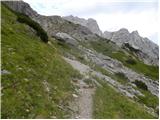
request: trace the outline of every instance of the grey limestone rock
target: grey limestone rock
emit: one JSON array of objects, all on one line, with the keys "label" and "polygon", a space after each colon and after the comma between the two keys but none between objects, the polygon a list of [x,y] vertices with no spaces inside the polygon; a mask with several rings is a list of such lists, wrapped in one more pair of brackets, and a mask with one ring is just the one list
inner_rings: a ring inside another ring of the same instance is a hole
[{"label": "grey limestone rock", "polygon": [[98,34],[98,35],[102,36],[102,33],[96,21],[97,20],[95,20],[91,18],[90,18],[87,20],[83,18],[81,18],[74,16],[71,15],[69,16],[62,17],[65,19],[74,23],[79,24],[88,28],[94,33]]},{"label": "grey limestone rock", "polygon": [[78,42],[72,37],[66,33],[58,32],[56,35],[57,39],[59,40],[59,39],[64,41],[65,43],[75,46],[79,45],[78,44]]},{"label": "grey limestone rock", "polygon": [[133,48],[137,49],[140,51],[135,54],[140,58],[140,59],[144,61],[144,63],[154,65],[159,65],[159,49],[158,45],[154,43],[150,40],[148,38],[144,38],[139,35],[138,31],[134,31],[130,33],[129,32],[127,29],[123,28],[117,31],[113,32],[111,32],[105,31],[103,35],[103,37],[104,37],[108,39],[109,39],[114,42],[118,45],[122,47],[123,46],[127,43],[128,44]]}]

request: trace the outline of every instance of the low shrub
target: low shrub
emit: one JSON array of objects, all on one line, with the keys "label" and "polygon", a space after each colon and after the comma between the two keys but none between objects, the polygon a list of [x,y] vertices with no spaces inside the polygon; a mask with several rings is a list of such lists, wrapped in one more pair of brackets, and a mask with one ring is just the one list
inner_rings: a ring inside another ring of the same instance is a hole
[{"label": "low shrub", "polygon": [[148,88],[146,84],[141,81],[137,80],[134,81],[136,82],[134,82],[138,88],[142,89],[143,90],[148,90]]},{"label": "low shrub", "polygon": [[18,22],[27,24],[28,25],[34,29],[35,31],[36,29],[37,34],[41,39],[43,42],[47,43],[48,41],[48,35],[47,34],[38,23],[29,18],[28,16],[21,13],[16,13],[18,17],[17,20]]},{"label": "low shrub", "polygon": [[137,62],[133,59],[130,58],[126,60],[126,63],[133,65],[137,64],[135,63]]},{"label": "low shrub", "polygon": [[119,72],[114,74],[116,75],[116,76],[122,79],[128,79],[125,75],[124,73]]}]

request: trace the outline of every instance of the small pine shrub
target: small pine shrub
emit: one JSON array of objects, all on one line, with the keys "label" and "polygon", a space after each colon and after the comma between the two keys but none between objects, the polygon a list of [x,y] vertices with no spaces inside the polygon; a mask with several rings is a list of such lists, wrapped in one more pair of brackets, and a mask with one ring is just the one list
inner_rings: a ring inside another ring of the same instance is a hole
[{"label": "small pine shrub", "polygon": [[144,83],[141,81],[135,80],[135,82],[134,82],[138,88],[143,89],[141,90],[146,90],[147,92],[148,88],[145,83]]},{"label": "small pine shrub", "polygon": [[128,79],[125,75],[124,73],[119,72],[114,74],[116,75],[116,76],[122,79]]},{"label": "small pine shrub", "polygon": [[84,60],[84,57],[79,55],[78,58],[78,59],[83,60]]},{"label": "small pine shrub", "polygon": [[133,59],[130,58],[126,60],[126,63],[133,65],[137,64],[135,63],[137,62]]},{"label": "small pine shrub", "polygon": [[37,34],[41,39],[43,42],[47,43],[48,41],[48,35],[47,34],[38,23],[29,18],[28,16],[21,13],[16,13],[18,17],[17,20],[18,22],[27,24],[28,25],[34,29],[35,31],[36,29]]}]

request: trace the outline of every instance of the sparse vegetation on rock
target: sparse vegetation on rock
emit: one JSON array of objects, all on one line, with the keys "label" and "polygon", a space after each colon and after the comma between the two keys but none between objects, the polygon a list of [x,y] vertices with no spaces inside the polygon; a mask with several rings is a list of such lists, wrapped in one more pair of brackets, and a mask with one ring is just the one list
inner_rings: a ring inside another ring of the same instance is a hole
[{"label": "sparse vegetation on rock", "polygon": [[[99,31],[98,26],[92,26],[98,24],[92,19],[87,20],[87,25],[76,24],[59,16],[42,16],[37,13],[26,3],[22,1],[8,1],[1,4],[2,12],[1,22],[2,24],[2,74],[1,95],[2,111],[1,118],[53,118],[104,118],[117,118],[121,119],[130,118],[158,118],[158,109],[159,79],[157,60],[157,56],[153,57],[153,54],[157,55],[158,48],[149,42],[147,42],[145,47],[149,45],[154,47],[151,52],[143,54],[143,52],[147,52],[147,50],[139,48],[139,45],[126,42],[129,46],[120,46],[125,42],[122,40],[127,40],[131,39],[133,42],[137,41],[141,47],[141,42],[143,38],[138,35],[138,32],[129,33],[127,29],[122,29],[116,32],[105,32],[107,36],[101,36],[101,31]],[[113,40],[118,39],[117,43]],[[147,64],[151,62],[151,66]],[[109,38],[103,38],[108,36]]]}]

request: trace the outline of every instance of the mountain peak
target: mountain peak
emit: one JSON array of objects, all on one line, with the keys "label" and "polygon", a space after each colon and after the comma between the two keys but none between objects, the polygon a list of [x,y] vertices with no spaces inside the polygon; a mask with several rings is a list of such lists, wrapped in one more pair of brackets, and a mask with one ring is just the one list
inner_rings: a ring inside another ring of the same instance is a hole
[{"label": "mountain peak", "polygon": [[140,56],[140,59],[144,58],[145,54],[149,56],[147,57],[145,63],[148,64],[153,64],[158,65],[158,46],[151,41],[147,38],[144,38],[140,36],[137,30],[130,33],[129,33],[128,29],[124,28],[121,28],[120,30],[113,32],[111,32],[105,31],[103,36],[108,39],[109,39],[117,44],[117,45],[121,46],[126,43],[127,43],[131,46],[135,48],[138,48],[144,55],[144,56]]},{"label": "mountain peak", "polygon": [[129,33],[128,29],[124,28],[122,28],[118,30],[120,32]]},{"label": "mountain peak", "polygon": [[136,29],[134,32],[133,30],[131,34],[139,35],[138,31]]},{"label": "mountain peak", "polygon": [[102,33],[98,25],[96,20],[92,18],[84,19],[85,18],[80,18],[76,16],[70,15],[71,16],[67,16],[63,17],[63,18],[76,24],[79,24],[88,28],[94,33],[99,35],[102,36]]}]

